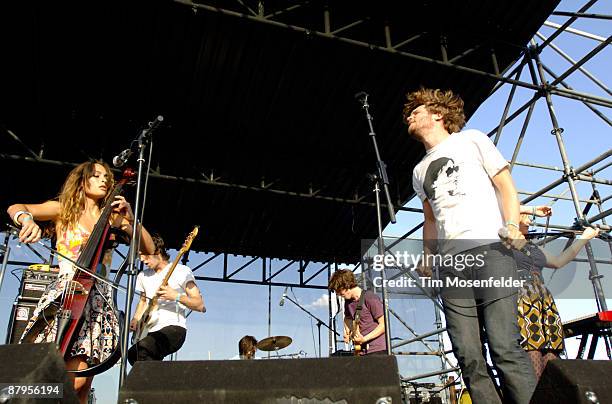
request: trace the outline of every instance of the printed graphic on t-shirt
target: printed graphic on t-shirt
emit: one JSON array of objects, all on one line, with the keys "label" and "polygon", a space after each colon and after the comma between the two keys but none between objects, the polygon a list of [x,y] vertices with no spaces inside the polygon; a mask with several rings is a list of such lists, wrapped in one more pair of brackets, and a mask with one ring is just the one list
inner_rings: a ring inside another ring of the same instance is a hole
[{"label": "printed graphic on t-shirt", "polygon": [[423,185],[427,198],[432,201],[450,198],[454,199],[466,195],[460,189],[460,166],[455,164],[454,160],[446,157],[441,157],[430,163],[427,169]]}]

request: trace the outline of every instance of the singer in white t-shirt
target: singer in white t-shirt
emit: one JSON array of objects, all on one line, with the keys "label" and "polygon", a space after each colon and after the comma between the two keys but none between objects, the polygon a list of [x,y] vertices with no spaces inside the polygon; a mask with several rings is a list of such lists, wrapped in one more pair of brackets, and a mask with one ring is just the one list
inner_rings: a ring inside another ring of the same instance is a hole
[{"label": "singer in white t-shirt", "polygon": [[169,279],[167,285],[160,288],[162,282],[170,268],[169,257],[165,249],[163,239],[158,235],[154,235],[155,253],[150,255],[141,255],[140,259],[148,267],[137,275],[136,291],[142,293],[133,317],[130,323],[130,329],[134,331],[148,305],[149,300],[157,293],[159,307],[154,316],[155,320],[151,326],[147,335],[130,348],[128,354],[128,360],[133,365],[135,361],[146,360],[163,360],[165,356],[172,354],[181,348],[185,340],[187,327],[186,328],[185,308],[201,312],[206,311],[201,293],[196,284],[191,269],[186,266],[177,264]]},{"label": "singer in white t-shirt", "polygon": [[[453,258],[450,264],[439,265],[441,280],[461,280],[467,282],[504,279],[518,279],[516,266],[511,253],[500,241],[500,234],[506,234],[504,241],[517,249],[525,240],[518,227],[519,203],[516,190],[506,161],[486,135],[476,130],[461,130],[465,124],[464,104],[462,99],[452,92],[422,88],[408,94],[403,114],[410,136],[423,144],[426,154],[413,170],[413,187],[423,204],[424,218],[423,235],[425,256],[449,256]],[[495,383],[489,375],[482,347],[485,338],[502,384],[503,402],[528,403],[535,388],[535,376],[528,358],[518,343],[520,338],[517,320],[516,287],[465,287],[452,289],[447,287],[441,289],[447,330],[465,382],[475,403],[501,403]],[[431,274],[431,262],[425,262],[419,271]]]}]

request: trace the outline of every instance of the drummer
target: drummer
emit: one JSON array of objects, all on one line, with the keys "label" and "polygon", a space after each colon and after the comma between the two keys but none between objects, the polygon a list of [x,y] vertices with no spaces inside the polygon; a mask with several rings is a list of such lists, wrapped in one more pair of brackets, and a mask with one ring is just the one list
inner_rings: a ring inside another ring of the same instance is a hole
[{"label": "drummer", "polygon": [[239,358],[246,360],[256,359],[255,354],[257,350],[257,345],[258,341],[254,337],[249,335],[245,335],[245,336],[241,338],[238,345],[239,349]]}]

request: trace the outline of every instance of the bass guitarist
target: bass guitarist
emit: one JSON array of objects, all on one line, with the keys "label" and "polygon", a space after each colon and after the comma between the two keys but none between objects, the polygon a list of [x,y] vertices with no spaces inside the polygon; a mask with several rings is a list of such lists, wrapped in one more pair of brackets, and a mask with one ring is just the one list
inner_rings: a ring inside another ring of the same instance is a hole
[{"label": "bass guitarist", "polygon": [[185,308],[201,312],[206,311],[202,297],[190,268],[183,265],[177,264],[168,281],[167,285],[162,286],[163,280],[173,264],[169,263],[169,256],[166,251],[163,239],[158,235],[154,235],[155,253],[150,255],[141,254],[140,260],[148,267],[137,276],[136,290],[142,294],[130,324],[130,330],[137,331],[141,317],[147,308],[150,300],[157,294],[159,300],[156,311],[152,317],[155,321],[148,323],[150,327],[146,336],[135,343],[128,351],[128,361],[133,365],[135,361],[148,360],[162,360],[166,356],[178,351],[183,345],[186,335],[186,327]]},{"label": "bass guitarist", "polygon": [[356,351],[359,351],[359,355],[386,354],[385,328],[383,307],[382,302],[376,294],[368,290],[362,290],[357,284],[353,272],[349,270],[343,269],[335,272],[329,281],[328,289],[334,292],[345,300],[344,307],[344,342],[352,341]]}]

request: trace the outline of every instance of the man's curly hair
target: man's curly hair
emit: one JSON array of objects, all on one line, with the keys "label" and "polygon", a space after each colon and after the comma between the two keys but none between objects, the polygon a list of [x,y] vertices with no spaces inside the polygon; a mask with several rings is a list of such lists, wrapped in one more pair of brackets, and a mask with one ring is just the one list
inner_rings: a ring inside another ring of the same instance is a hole
[{"label": "man's curly hair", "polygon": [[425,105],[426,109],[431,113],[437,113],[442,115],[445,129],[450,133],[459,132],[465,125],[464,103],[460,96],[455,94],[450,90],[431,89],[421,88],[419,90],[412,92],[406,94],[407,102],[404,106],[403,111],[403,119],[406,124],[409,117],[413,110],[421,105]]},{"label": "man's curly hair", "polygon": [[333,274],[329,282],[328,287],[329,290],[335,292],[341,289],[347,290],[356,287],[357,285],[353,272],[349,270],[345,269],[340,269]]}]

